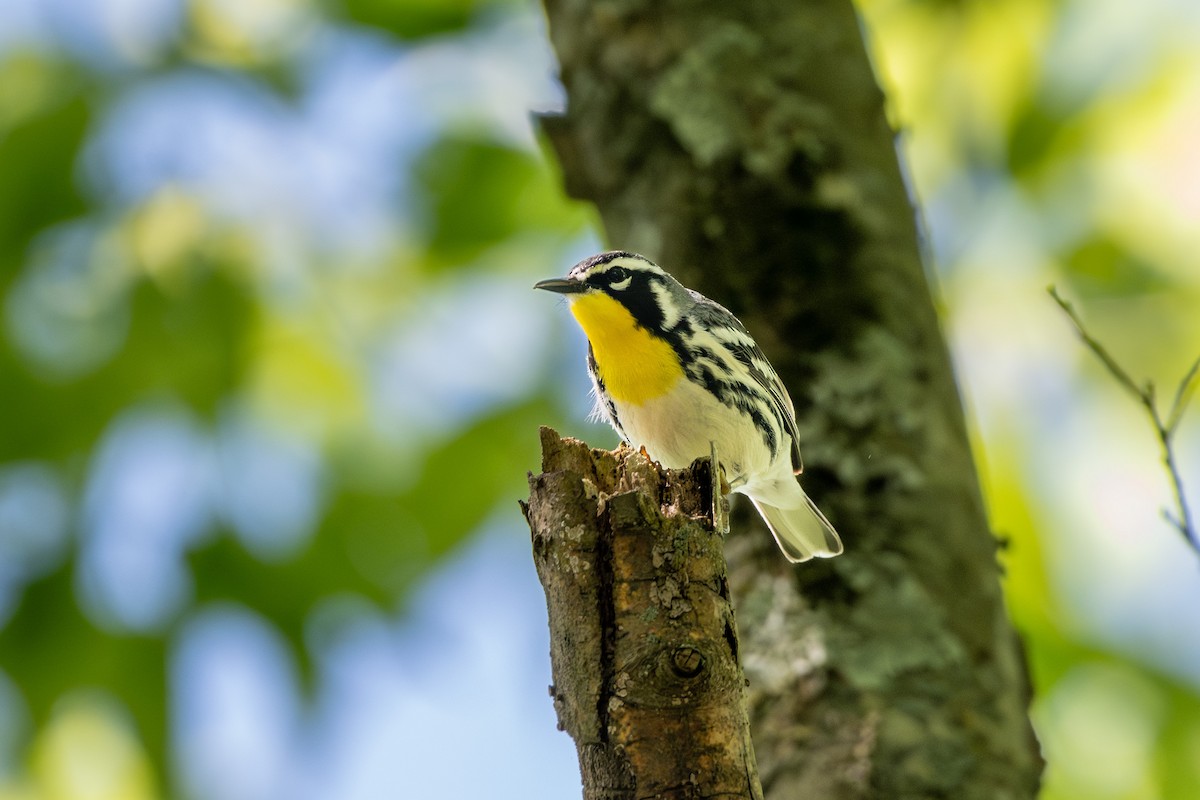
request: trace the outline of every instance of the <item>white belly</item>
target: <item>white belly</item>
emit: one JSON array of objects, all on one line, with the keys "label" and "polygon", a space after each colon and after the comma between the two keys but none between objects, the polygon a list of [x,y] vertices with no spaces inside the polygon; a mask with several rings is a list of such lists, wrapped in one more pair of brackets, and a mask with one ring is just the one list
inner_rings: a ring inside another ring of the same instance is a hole
[{"label": "white belly", "polygon": [[[649,455],[665,467],[675,469],[686,467],[696,459],[710,454],[710,443],[715,442],[719,460],[725,468],[727,480],[736,488],[748,476],[761,477],[778,471],[764,438],[753,426],[750,419],[737,410],[723,404],[707,391],[687,380],[680,380],[668,393],[638,405],[617,403],[615,410],[632,446],[644,446]],[[790,442],[782,441],[778,452],[786,454],[790,452]]]}]

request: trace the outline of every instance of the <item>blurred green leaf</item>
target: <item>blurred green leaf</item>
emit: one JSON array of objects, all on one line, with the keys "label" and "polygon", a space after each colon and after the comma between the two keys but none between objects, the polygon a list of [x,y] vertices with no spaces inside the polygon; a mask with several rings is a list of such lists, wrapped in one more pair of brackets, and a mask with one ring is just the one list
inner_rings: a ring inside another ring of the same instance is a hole
[{"label": "blurred green leaf", "polygon": [[437,141],[421,160],[416,177],[420,188],[418,196],[428,198],[425,213],[425,236],[433,257],[447,263],[461,263],[488,247],[521,233],[539,229],[565,233],[582,229],[588,222],[587,212],[582,204],[571,202],[564,197],[557,179],[547,164],[534,155],[489,142],[460,138],[448,138]]},{"label": "blurred green leaf", "polygon": [[512,0],[341,0],[340,5],[346,17],[355,22],[387,30],[402,38],[413,39],[452,32],[465,28],[480,9],[508,3]]},{"label": "blurred green leaf", "polygon": [[[1162,718],[1151,731],[1152,761],[1143,779],[1158,790],[1152,795],[1136,795],[1168,800],[1192,800],[1200,783],[1200,761],[1194,758],[1197,726],[1200,721],[1200,699],[1191,687],[1125,656],[1071,637],[1057,634],[1051,636],[1034,636],[1027,639],[1026,644],[1035,691],[1034,718],[1044,725],[1051,724],[1044,706],[1063,682],[1072,680],[1081,668],[1087,672],[1100,668],[1136,681],[1145,690],[1138,703],[1138,707],[1163,710]],[[1041,796],[1046,800],[1083,800],[1082,790],[1070,774],[1088,770],[1091,766],[1076,759],[1065,764],[1051,761]],[[1113,729],[1109,735],[1119,738],[1127,732]],[[1052,760],[1058,753],[1052,752],[1047,754]]]},{"label": "blurred green leaf", "polygon": [[141,283],[133,297],[133,320],[127,348],[112,366],[111,376],[97,375],[99,381],[108,376],[116,386],[122,386],[142,395],[160,393],[180,398],[197,411],[210,415],[240,381],[244,364],[244,341],[255,311],[255,302],[249,287],[230,274],[236,267],[226,270],[225,265],[203,264],[191,269],[180,283],[168,288],[148,282]]},{"label": "blurred green leaf", "polygon": [[357,446],[338,457],[356,462],[334,468],[348,480],[333,502],[322,525],[321,536],[339,542],[362,575],[387,596],[398,597],[440,557],[477,529],[496,509],[516,511],[515,500],[526,495],[525,474],[538,463],[538,426],[556,417],[550,402],[538,396],[529,402],[497,410],[481,418],[429,449],[417,467],[415,483],[402,477],[386,478],[387,466],[374,464]]},{"label": "blurred green leaf", "polygon": [[[0,127],[0,290],[4,289],[12,271],[22,263],[25,250],[33,236],[51,224],[80,215],[87,209],[75,179],[76,157],[81,148],[90,120],[90,110],[71,72],[60,70],[56,91],[26,117],[18,120],[6,131]],[[17,68],[11,63],[7,63],[0,70]]]},{"label": "blurred green leaf", "polygon": [[74,455],[97,440],[106,425],[125,407],[148,399],[165,397],[182,400],[199,413],[211,414],[240,378],[244,354],[242,341],[253,312],[248,290],[223,270],[208,267],[195,269],[170,290],[147,280],[140,281],[132,291],[132,320],[126,346],[112,361],[82,380],[66,383],[45,378],[0,345],[0,388],[3,392],[5,413],[25,421],[21,426],[8,426],[0,446],[0,461],[33,458],[59,459]]},{"label": "blurred green leaf", "polygon": [[418,481],[403,497],[411,516],[428,533],[434,554],[443,553],[479,526],[497,507],[510,509],[514,516],[518,513],[515,501],[528,495],[526,473],[538,465],[540,447],[537,428],[555,415],[551,405],[541,397],[486,417],[467,428],[459,435],[429,454]]},{"label": "blurred green leaf", "polygon": [[365,596],[379,599],[383,605],[401,596],[434,560],[428,532],[407,510],[406,505],[397,494],[386,494],[358,489],[347,489],[340,494],[326,515],[320,538],[338,549],[339,558],[345,560],[355,572],[354,581],[363,583],[366,589],[359,589]]},{"label": "blurred green leaf", "polygon": [[1040,170],[1057,157],[1079,149],[1079,140],[1083,133],[1073,116],[1065,109],[1058,108],[1036,96],[1027,98],[1015,111],[1011,120],[1007,140],[1007,166],[1010,174],[1020,179]]},{"label": "blurred green leaf", "polygon": [[1065,257],[1064,265],[1072,290],[1083,297],[1114,296],[1128,296],[1169,289],[1172,284],[1154,265],[1142,259],[1119,242],[1109,237],[1099,236],[1084,241]]},{"label": "blurred green leaf", "polygon": [[77,688],[103,688],[124,703],[136,721],[139,734],[156,764],[166,765],[166,642],[160,637],[110,634],[95,627],[81,612],[74,587],[74,564],[67,565],[28,586],[12,619],[0,631],[0,666],[20,689],[37,727],[46,723],[57,700],[64,694]]},{"label": "blurred green leaf", "polygon": [[1200,727],[1200,699],[1193,688],[1171,682],[1166,682],[1164,697],[1168,715],[1156,755],[1155,766],[1160,782],[1163,800],[1191,800],[1200,786],[1200,758],[1197,758],[1198,738]]},{"label": "blurred green leaf", "polygon": [[304,641],[311,613],[326,597],[355,594],[383,607],[391,607],[443,555],[480,526],[497,508],[509,510],[515,519],[518,513],[515,501],[526,494],[526,473],[538,461],[538,426],[553,414],[547,403],[535,401],[499,411],[484,418],[431,451],[425,458],[418,481],[406,489],[342,487],[332,501],[311,544],[290,558],[267,564],[253,556],[230,534],[223,535],[188,555],[196,581],[198,604],[226,600],[246,604],[272,622],[290,643],[303,672],[311,677],[311,663]]},{"label": "blurred green leaf", "polygon": [[322,533],[293,557],[274,563],[267,563],[248,552],[233,534],[226,532],[189,554],[188,561],[195,579],[196,590],[195,607],[225,601],[249,607],[272,623],[289,643],[302,675],[311,680],[313,672],[310,655],[305,645],[305,627],[314,608],[323,598],[333,595],[348,594],[360,595],[384,607],[392,599],[367,580],[350,558],[341,536],[326,525]]}]

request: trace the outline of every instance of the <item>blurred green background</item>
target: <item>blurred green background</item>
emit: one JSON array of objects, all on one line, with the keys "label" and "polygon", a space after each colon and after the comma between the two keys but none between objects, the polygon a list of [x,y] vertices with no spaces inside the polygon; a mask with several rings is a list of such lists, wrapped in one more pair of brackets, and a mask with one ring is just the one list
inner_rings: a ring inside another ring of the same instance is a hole
[{"label": "blurred green background", "polygon": [[[529,288],[601,247],[591,210],[566,198],[530,118],[564,103],[538,7],[510,0],[0,0],[0,799],[570,797],[578,791],[573,745],[553,727],[543,604],[517,509],[542,422],[609,447],[614,434],[590,424],[582,341],[559,305]],[[866,29],[929,234],[931,261],[997,534],[1008,539],[1006,593],[1037,684],[1033,716],[1048,759],[1045,799],[1196,798],[1200,785],[1200,559],[1159,515],[1173,501],[1150,425],[1080,344],[1044,289],[1055,282],[1127,369],[1170,393],[1200,347],[1200,6],[1190,0],[863,0]],[[1178,452],[1193,505],[1200,505],[1200,408],[1181,427]]]}]

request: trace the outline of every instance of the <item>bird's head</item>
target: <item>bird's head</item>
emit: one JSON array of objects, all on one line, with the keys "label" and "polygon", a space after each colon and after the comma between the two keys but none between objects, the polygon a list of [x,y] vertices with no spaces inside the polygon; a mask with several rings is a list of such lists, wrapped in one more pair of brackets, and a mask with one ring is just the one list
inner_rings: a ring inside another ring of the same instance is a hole
[{"label": "bird's head", "polygon": [[565,278],[544,280],[535,284],[535,288],[563,294],[582,323],[580,304],[590,310],[611,307],[612,300],[627,311],[637,326],[658,334],[673,328],[692,301],[686,289],[660,267],[642,256],[624,251],[613,251],[595,255],[576,264]]}]

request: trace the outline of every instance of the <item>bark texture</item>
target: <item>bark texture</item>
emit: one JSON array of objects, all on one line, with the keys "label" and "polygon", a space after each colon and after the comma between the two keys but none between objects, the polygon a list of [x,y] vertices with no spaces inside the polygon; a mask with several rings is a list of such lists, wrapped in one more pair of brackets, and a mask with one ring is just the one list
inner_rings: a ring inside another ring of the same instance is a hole
[{"label": "bark texture", "polygon": [[714,528],[712,480],[707,459],[686,470],[663,471],[635,450],[601,451],[542,428],[543,472],[530,478],[530,499],[522,506],[531,527],[535,565],[547,595],[554,684],[551,689],[560,725],[577,743],[586,800],[637,800],[762,799],[750,738],[738,644],[723,555],[723,537]]},{"label": "bark texture", "polygon": [[760,776],[768,798],[938,798],[1002,800],[1035,796],[1042,764],[1026,713],[1029,689],[1019,643],[1004,613],[993,535],[986,519],[952,370],[922,264],[915,220],[854,9],[848,0],[744,0],[544,0],[569,102],[565,116],[545,121],[571,194],[596,202],[613,247],[639,251],[739,315],[776,366],[796,401],[807,489],[844,536],[846,555],[790,569],[751,513],[737,508],[726,556],[739,617]]}]

